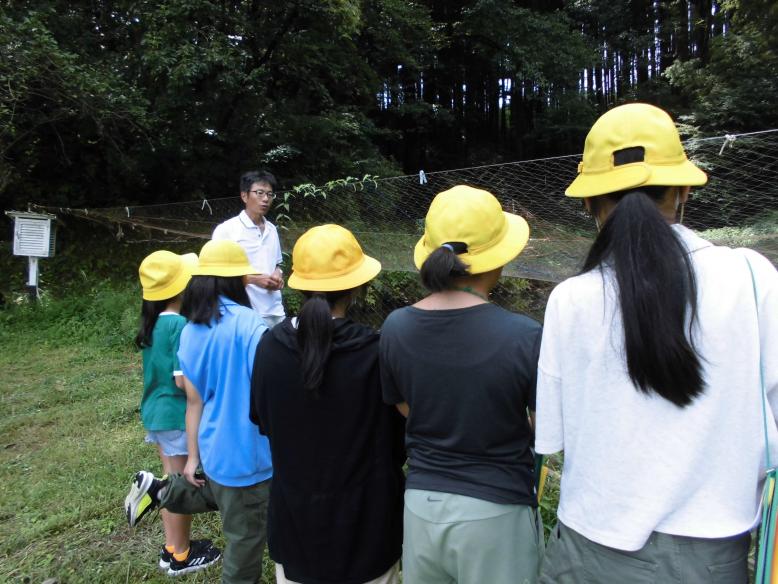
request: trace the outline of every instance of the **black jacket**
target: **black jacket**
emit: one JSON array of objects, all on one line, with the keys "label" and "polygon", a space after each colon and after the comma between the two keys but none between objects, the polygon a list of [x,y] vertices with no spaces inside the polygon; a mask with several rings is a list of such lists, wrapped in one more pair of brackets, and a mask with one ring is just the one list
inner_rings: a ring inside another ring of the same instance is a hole
[{"label": "black jacket", "polygon": [[289,318],[264,335],[258,347],[253,372],[251,395],[251,419],[269,439],[274,469],[268,515],[268,545],[271,558],[284,566],[286,578],[305,584],[359,584],[378,577],[388,570],[401,556],[404,479],[404,420],[394,407],[383,404],[378,366],[378,333],[367,327],[344,319],[335,319],[332,352],[318,397],[303,390],[295,328]]}]

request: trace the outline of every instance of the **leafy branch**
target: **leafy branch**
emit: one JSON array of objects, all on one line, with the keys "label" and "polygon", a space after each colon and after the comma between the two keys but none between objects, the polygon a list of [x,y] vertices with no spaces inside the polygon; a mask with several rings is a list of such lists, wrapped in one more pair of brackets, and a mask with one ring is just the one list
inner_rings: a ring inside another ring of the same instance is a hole
[{"label": "leafy branch", "polygon": [[335,191],[351,188],[355,192],[362,192],[366,185],[371,185],[376,189],[378,185],[377,181],[379,177],[376,175],[366,174],[361,178],[349,176],[329,181],[320,186],[310,183],[301,183],[282,193],[281,201],[276,202],[275,206],[277,210],[276,223],[278,227],[285,230],[289,229],[289,225],[292,221],[293,207],[296,199],[318,198],[324,200]]}]

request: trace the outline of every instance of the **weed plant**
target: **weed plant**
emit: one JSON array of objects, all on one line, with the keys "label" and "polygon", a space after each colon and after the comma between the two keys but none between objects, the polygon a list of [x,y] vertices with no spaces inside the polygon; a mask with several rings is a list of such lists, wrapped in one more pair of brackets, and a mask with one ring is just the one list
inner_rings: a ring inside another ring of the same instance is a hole
[{"label": "weed plant", "polygon": [[[136,286],[116,286],[71,292],[58,299],[45,296],[37,306],[21,304],[0,310],[0,401],[4,415],[0,420],[0,514],[0,582],[39,583],[51,577],[68,584],[140,582],[160,583],[171,581],[157,569],[158,552],[164,540],[161,521],[152,515],[132,531],[127,526],[122,504],[135,470],[144,468],[162,474],[156,449],[146,443],[138,412],[142,386],[140,355],[132,346],[140,303]],[[215,513],[194,518],[193,536],[210,538],[223,548],[219,519]],[[190,582],[219,582],[221,570],[218,565],[188,578]],[[272,582],[273,564],[265,557],[265,581]]]},{"label": "weed plant", "polygon": [[[45,292],[39,303],[15,302],[0,309],[0,402],[4,414],[0,420],[0,518],[0,582],[38,583],[53,577],[61,584],[144,582],[169,582],[169,578],[156,570],[157,554],[163,542],[162,522],[152,515],[133,530],[128,529],[121,505],[135,471],[143,468],[162,473],[156,449],[145,443],[139,412],[142,378],[140,353],[132,345],[140,307],[138,283],[125,277],[113,284],[63,287],[54,292]],[[415,273],[387,272],[368,290],[360,313],[353,316],[377,326],[389,310],[419,299],[423,293]],[[501,294],[518,309],[531,308],[544,298],[546,291],[523,281],[512,279],[502,285]],[[217,513],[195,517],[193,536],[210,538],[220,547],[224,545]],[[556,505],[555,475],[552,471],[542,509],[546,525],[550,527]],[[190,582],[220,582],[220,565],[188,577]],[[299,296],[289,290],[284,298],[291,313],[299,308]],[[264,562],[264,582],[274,582],[274,566],[266,555]]]}]

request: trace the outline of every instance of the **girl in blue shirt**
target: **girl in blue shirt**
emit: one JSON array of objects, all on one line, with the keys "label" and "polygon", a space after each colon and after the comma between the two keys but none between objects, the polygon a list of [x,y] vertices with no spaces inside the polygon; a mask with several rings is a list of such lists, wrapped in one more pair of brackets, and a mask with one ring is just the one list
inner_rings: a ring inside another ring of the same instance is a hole
[{"label": "girl in blue shirt", "polygon": [[244,276],[256,273],[239,244],[229,241],[208,241],[200,252],[198,267],[183,298],[182,313],[190,320],[182,332],[178,357],[183,374],[187,400],[186,423],[189,457],[182,473],[158,480],[146,470],[138,473],[125,503],[129,524],[133,526],[152,509],[158,507],[181,513],[197,513],[219,510],[226,544],[224,553],[222,579],[225,584],[253,584],[260,579],[266,531],[266,515],[272,469],[268,443],[248,417],[251,377],[256,349],[262,335],[267,329],[261,317],[251,309],[245,289]]}]

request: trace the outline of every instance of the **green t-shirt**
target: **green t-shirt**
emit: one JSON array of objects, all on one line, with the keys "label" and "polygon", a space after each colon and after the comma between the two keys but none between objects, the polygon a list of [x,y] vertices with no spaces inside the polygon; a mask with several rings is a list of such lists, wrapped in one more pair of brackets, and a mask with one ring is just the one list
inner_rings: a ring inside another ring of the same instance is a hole
[{"label": "green t-shirt", "polygon": [[185,430],[186,394],[175,385],[174,372],[179,372],[180,368],[177,355],[180,335],[186,323],[186,318],[174,313],[161,313],[152,333],[152,345],[142,349],[144,390],[141,402],[141,416],[144,427],[150,431],[175,430]]}]

